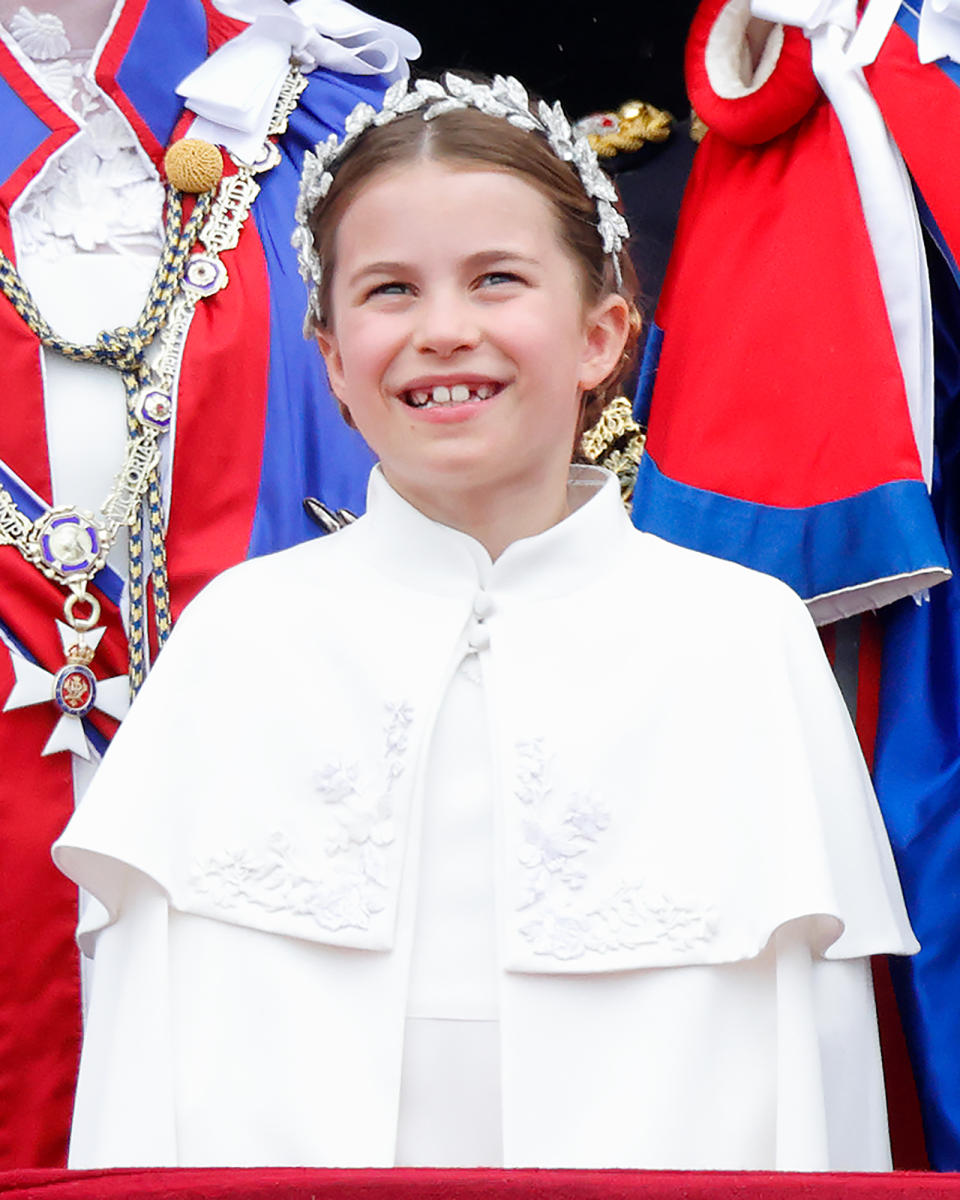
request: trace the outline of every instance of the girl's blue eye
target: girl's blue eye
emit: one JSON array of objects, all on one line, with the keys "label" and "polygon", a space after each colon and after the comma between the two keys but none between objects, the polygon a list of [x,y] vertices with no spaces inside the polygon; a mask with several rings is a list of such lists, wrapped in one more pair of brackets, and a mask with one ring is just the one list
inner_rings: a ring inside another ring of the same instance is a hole
[{"label": "girl's blue eye", "polygon": [[370,291],[369,296],[384,295],[401,295],[405,294],[409,291],[410,285],[396,281],[391,281],[376,286]]},{"label": "girl's blue eye", "polygon": [[485,274],[482,278],[483,284],[494,284],[522,282],[519,276],[513,273],[505,271],[493,271]]}]

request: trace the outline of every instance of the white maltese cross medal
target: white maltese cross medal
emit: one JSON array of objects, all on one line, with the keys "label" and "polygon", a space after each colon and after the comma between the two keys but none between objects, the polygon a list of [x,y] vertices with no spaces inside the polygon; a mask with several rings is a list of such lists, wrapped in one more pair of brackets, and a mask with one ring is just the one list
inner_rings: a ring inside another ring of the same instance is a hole
[{"label": "white maltese cross medal", "polygon": [[89,760],[91,749],[81,720],[95,708],[118,720],[125,716],[130,704],[128,677],[124,675],[105,679],[96,679],[89,665],[105,630],[101,627],[81,631],[57,620],[58,630],[67,662],[55,675],[16,653],[11,654],[15,675],[15,683],[3,708],[4,712],[37,704],[53,702],[61,715],[42,752],[43,756],[67,750]]}]

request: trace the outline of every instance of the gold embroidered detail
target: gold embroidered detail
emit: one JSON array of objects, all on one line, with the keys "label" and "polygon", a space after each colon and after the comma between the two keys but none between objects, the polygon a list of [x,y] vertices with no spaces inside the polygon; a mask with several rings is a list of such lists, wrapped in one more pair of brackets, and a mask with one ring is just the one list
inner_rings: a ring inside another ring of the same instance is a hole
[{"label": "gold embroidered detail", "polygon": [[647,143],[661,143],[669,139],[674,121],[672,114],[643,101],[629,99],[614,112],[596,113],[577,122],[577,131],[586,135],[591,146],[600,158],[610,158],[618,154],[636,152]]},{"label": "gold embroidered detail", "polygon": [[595,424],[585,432],[581,440],[580,451],[589,463],[604,467],[616,474],[620,482],[621,494],[625,504],[630,505],[647,432],[633,419],[631,402],[624,396],[619,395],[609,401]]}]

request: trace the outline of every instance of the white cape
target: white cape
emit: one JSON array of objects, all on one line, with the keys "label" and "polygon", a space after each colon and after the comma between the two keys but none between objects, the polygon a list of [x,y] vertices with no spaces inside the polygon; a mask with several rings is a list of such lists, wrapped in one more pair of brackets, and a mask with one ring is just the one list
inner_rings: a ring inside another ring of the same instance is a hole
[{"label": "white cape", "polygon": [[[469,652],[480,660],[493,760],[504,1165],[883,1169],[888,1163],[867,954],[915,952],[884,830],[851,727],[806,610],[780,582],[636,533],[623,512],[615,479],[582,467],[572,477],[575,512],[548,532],[513,544],[494,564],[473,539],[423,518],[373,473],[368,514],[340,534],[226,571],[186,611],[88,794],[54,851],[58,865],[103,902],[96,974],[71,1165],[234,1163],[384,1166],[394,1162],[424,778],[435,722],[453,673]],[[123,942],[103,987],[99,954]]]}]

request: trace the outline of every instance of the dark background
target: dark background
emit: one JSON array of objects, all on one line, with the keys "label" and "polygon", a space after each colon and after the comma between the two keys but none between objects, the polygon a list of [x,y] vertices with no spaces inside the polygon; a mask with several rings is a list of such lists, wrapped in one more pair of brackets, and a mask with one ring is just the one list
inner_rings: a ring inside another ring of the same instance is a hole
[{"label": "dark background", "polygon": [[433,72],[448,67],[517,75],[527,86],[550,100],[560,99],[572,119],[597,110],[614,109],[628,99],[641,99],[668,110],[680,120],[689,114],[682,78],[683,44],[696,4],[693,0],[617,0],[584,0],[579,4],[545,0],[405,0],[368,0],[369,12],[407,28],[420,39],[424,53],[417,67]]}]

